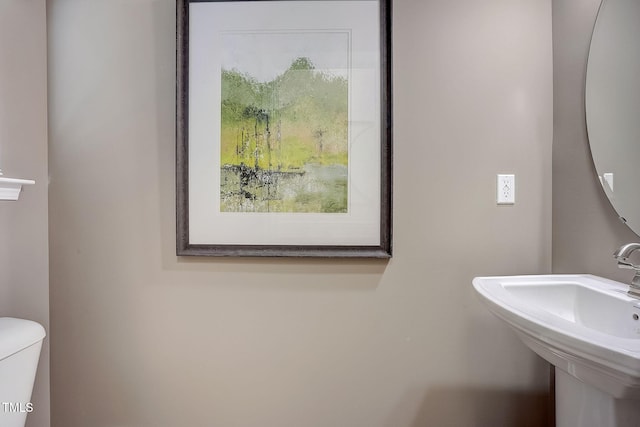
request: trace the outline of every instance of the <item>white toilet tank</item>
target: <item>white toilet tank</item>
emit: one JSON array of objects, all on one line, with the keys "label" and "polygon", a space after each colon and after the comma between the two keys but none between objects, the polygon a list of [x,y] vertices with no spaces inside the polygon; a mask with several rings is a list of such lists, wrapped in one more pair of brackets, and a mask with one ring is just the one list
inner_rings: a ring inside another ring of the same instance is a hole
[{"label": "white toilet tank", "polygon": [[38,362],[43,340],[45,336],[45,329],[39,324],[32,321],[7,317],[0,317],[0,427],[24,427],[27,415],[36,409],[30,401]]}]

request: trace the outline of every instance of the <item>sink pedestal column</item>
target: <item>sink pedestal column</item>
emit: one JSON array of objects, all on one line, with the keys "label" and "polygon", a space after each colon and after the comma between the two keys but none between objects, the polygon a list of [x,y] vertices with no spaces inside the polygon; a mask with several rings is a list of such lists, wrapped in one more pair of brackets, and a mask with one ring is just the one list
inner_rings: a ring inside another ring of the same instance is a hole
[{"label": "sink pedestal column", "polygon": [[628,399],[618,399],[600,390],[581,381],[562,370],[556,367],[555,383],[556,407],[556,427],[635,427],[640,426],[640,400]]}]

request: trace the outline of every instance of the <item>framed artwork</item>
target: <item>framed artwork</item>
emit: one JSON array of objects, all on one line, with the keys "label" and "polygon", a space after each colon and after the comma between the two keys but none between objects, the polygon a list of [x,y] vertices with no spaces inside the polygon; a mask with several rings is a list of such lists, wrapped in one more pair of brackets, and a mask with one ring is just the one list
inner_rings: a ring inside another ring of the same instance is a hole
[{"label": "framed artwork", "polygon": [[177,0],[177,115],[176,140],[177,255],[210,256],[271,256],[391,258],[392,247],[391,0]]}]

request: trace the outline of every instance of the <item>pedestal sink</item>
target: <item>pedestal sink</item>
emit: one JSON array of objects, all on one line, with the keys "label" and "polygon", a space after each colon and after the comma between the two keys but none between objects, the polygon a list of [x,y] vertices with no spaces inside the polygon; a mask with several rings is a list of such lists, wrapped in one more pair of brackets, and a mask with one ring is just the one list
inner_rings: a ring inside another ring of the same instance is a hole
[{"label": "pedestal sink", "polygon": [[640,300],[627,296],[628,285],[592,275],[539,275],[528,276],[477,277],[472,281],[475,289],[490,311],[511,326],[528,347],[556,367],[556,427],[640,427]]}]

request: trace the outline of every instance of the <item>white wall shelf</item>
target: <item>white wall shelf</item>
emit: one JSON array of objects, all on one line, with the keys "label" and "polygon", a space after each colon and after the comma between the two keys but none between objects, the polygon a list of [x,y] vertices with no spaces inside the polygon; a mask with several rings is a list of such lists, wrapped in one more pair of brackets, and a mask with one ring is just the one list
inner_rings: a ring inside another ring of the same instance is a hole
[{"label": "white wall shelf", "polygon": [[36,184],[34,180],[19,179],[11,178],[7,178],[0,176],[0,200],[8,200],[13,201],[18,200],[21,190],[23,185],[31,185]]}]

